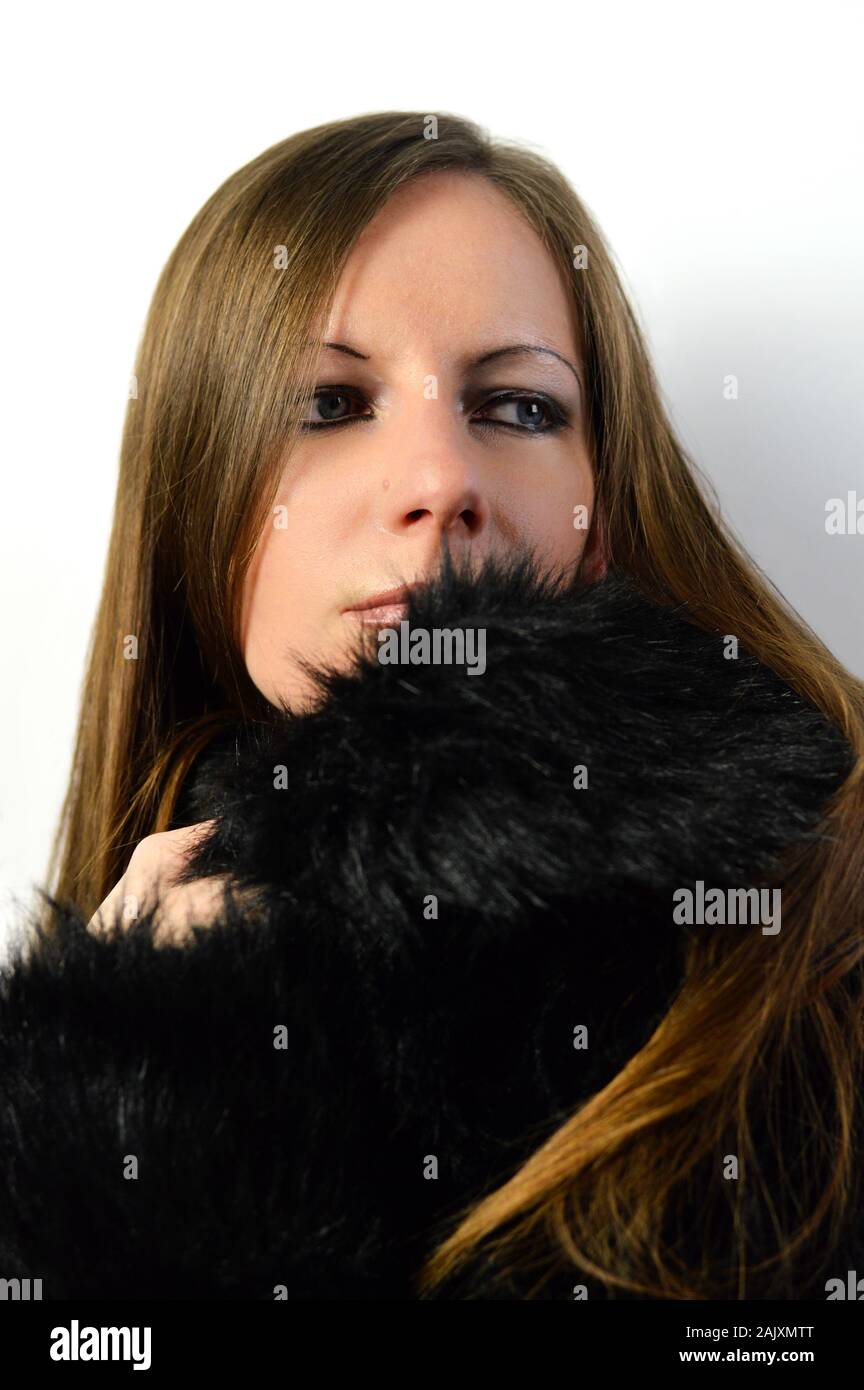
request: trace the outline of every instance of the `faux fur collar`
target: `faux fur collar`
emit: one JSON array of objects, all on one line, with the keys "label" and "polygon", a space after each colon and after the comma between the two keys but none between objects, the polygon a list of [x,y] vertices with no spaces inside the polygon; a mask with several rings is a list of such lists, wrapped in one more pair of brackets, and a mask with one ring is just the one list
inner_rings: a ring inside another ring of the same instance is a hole
[{"label": "faux fur collar", "polygon": [[299,718],[275,712],[269,723],[234,727],[201,761],[184,805],[184,821],[217,816],[218,832],[194,865],[195,872],[229,870],[297,895],[312,890],[337,913],[393,891],[392,908],[407,926],[416,925],[412,899],[423,882],[444,902],[474,911],[496,939],[523,920],[523,910],[607,894],[650,893],[695,879],[737,884],[769,873],[785,849],[812,832],[818,812],[852,766],[852,754],[842,735],[756,659],[729,643],[734,634],[707,635],[692,624],[685,609],[654,607],[623,575],[556,593],[523,561],[503,570],[491,562],[475,577],[451,571],[413,597],[405,627],[428,634],[457,628],[484,633],[485,671],[472,675],[464,664],[383,665],[372,656],[351,673],[320,678],[326,699],[319,712]]},{"label": "faux fur collar", "polygon": [[[75,910],[56,906],[59,937],[4,981],[0,1034],[0,1269],[44,1278],[44,1298],[107,1296],[122,1275],[126,1296],[272,1298],[276,1286],[299,1298],[415,1298],[411,1278],[450,1214],[507,1178],[579,1103],[611,1079],[662,1018],[681,981],[682,929],[672,923],[672,892],[697,884],[724,889],[770,883],[785,851],[818,832],[819,812],[852,765],[843,736],[751,655],[697,629],[684,611],[654,607],[621,575],[558,592],[525,566],[487,567],[477,576],[446,573],[410,598],[410,629],[471,628],[485,633],[485,671],[452,664],[383,665],[369,652],[350,673],[324,675],[319,710],[231,728],[197,765],[177,823],[216,817],[216,827],[188,874],[227,872],[260,897],[253,919],[226,902],[224,920],[184,948],[153,949],[148,917],[108,941],[90,938]],[[124,1154],[138,1157],[140,1181],[124,1181]],[[574,1049],[574,1030],[586,1029],[587,1048]]]}]

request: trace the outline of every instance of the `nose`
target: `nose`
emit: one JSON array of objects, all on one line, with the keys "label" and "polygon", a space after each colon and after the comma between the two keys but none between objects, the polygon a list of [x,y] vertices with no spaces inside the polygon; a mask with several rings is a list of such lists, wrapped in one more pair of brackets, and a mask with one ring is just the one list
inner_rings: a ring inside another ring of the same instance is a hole
[{"label": "nose", "polygon": [[476,541],[488,526],[489,506],[478,459],[472,457],[471,441],[460,436],[459,427],[432,417],[436,413],[431,402],[425,404],[425,425],[422,419],[415,425],[403,424],[397,453],[389,453],[380,470],[379,529],[393,535],[403,537],[409,535],[435,546],[444,534],[452,546]]}]

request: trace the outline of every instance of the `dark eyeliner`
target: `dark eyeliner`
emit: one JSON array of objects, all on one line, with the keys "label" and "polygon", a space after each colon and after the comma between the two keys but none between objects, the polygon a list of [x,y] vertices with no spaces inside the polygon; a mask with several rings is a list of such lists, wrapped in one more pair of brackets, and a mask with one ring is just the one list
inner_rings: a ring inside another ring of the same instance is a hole
[{"label": "dark eyeliner", "polygon": [[[537,429],[493,419],[470,420],[471,426],[484,430],[503,430],[527,436],[540,437],[555,433],[569,425],[570,419],[568,412],[556,401],[544,393],[509,389],[484,398],[483,408],[493,408],[495,404],[511,401],[526,401],[540,403],[549,418],[549,423],[543,428]],[[333,421],[301,421],[301,431],[307,433],[350,425],[360,422],[370,422],[375,419],[374,415],[361,415],[355,414]],[[324,395],[344,396],[350,400],[359,400],[368,406],[369,402],[365,394],[353,388],[336,384],[332,386],[318,388],[310,399],[310,404]]]},{"label": "dark eyeliner", "polygon": [[496,420],[471,420],[472,426],[482,429],[501,429],[529,436],[541,437],[555,433],[569,425],[569,416],[565,409],[552,398],[543,393],[506,389],[485,399],[483,409],[493,407],[497,403],[512,401],[526,401],[539,403],[546,412],[550,422],[544,428],[536,429]]},{"label": "dark eyeliner", "polygon": [[[331,395],[336,396],[344,396],[351,400],[361,400],[368,406],[368,400],[362,392],[350,387],[336,384],[330,386],[317,388],[308,404],[312,404],[321,396]],[[339,420],[314,422],[301,421],[301,432],[311,432],[326,429],[330,429],[345,425],[353,424],[359,421],[372,421],[374,416],[351,415]]]}]

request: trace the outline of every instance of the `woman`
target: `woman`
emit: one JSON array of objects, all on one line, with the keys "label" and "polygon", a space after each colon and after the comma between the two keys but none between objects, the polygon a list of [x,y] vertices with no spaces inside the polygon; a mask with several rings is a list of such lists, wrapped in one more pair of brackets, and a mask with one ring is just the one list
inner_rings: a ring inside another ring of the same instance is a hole
[{"label": "woman", "polygon": [[4,984],[0,1033],[0,1110],[6,1170],[0,1228],[5,1273],[43,1278],[44,1297],[389,1298],[819,1298],[863,1256],[859,1221],[864,693],[723,530],[666,418],[645,348],[600,233],[563,177],[539,155],[494,141],[466,120],[389,111],[315,128],[273,147],[229,179],[195,218],[163,271],[141,346],[125,432],[107,573],[86,677],[72,778],[39,932]]}]

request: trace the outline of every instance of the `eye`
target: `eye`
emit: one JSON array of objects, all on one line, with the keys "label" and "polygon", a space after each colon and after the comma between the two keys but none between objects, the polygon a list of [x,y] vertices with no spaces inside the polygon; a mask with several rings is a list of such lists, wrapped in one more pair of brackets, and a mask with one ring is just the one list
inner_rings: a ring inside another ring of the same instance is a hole
[{"label": "eye", "polygon": [[341,386],[329,386],[317,389],[310,402],[311,408],[317,408],[324,418],[319,420],[303,420],[303,430],[314,430],[359,420],[371,420],[373,415],[345,415],[340,412],[345,403],[361,400],[360,394],[350,388]]},{"label": "eye", "polygon": [[[490,409],[513,408],[516,419],[508,420],[491,420],[487,418],[473,419],[472,423],[482,429],[509,428],[532,434],[544,434],[556,432],[568,424],[568,414],[552,398],[536,393],[527,394],[513,391],[499,393],[482,409],[484,416]],[[547,422],[545,426],[540,427],[544,415]]]},{"label": "eye", "polygon": [[[500,429],[535,435],[543,435],[557,432],[569,424],[568,412],[552,398],[544,394],[510,391],[503,391],[491,398],[471,418],[472,425],[483,431]],[[304,420],[300,428],[307,432],[374,420],[374,414],[345,413],[345,407],[353,403],[370,404],[364,393],[348,386],[333,385],[318,388],[309,402],[310,408],[319,412],[325,418]],[[489,410],[509,410],[517,417],[509,420],[487,418]]]}]

